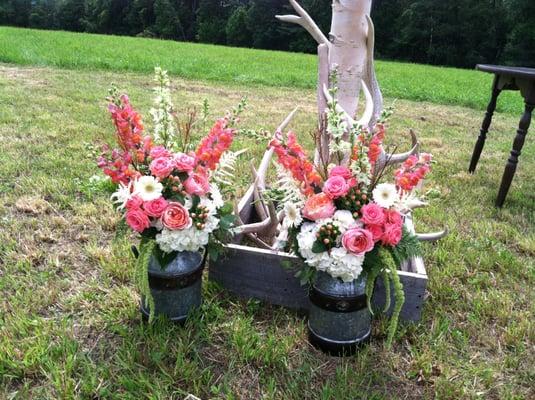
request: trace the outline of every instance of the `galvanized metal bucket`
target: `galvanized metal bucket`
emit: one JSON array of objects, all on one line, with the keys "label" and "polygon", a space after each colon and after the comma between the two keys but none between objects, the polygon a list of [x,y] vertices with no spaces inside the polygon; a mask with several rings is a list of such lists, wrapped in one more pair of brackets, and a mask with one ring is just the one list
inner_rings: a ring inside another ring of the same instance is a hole
[{"label": "galvanized metal bucket", "polygon": [[310,343],[327,353],[338,356],[354,354],[360,345],[368,341],[371,333],[371,314],[367,307],[365,290],[366,282],[366,277],[363,272],[359,278],[346,284],[340,279],[334,278],[324,272],[318,272],[316,280],[310,289],[309,296],[310,303],[308,329]]},{"label": "galvanized metal bucket", "polygon": [[[161,266],[157,258],[153,255],[151,256],[148,270],[150,290],[154,300],[155,308],[155,316],[162,315],[166,316],[169,320],[178,323],[183,323],[191,311],[201,305],[202,299],[201,287],[202,279],[202,274],[205,262],[205,257],[202,253],[185,251],[177,253],[175,258],[170,261],[166,266]],[[145,302],[142,297],[140,309],[143,317],[147,321],[150,313],[149,309],[145,307]]]}]

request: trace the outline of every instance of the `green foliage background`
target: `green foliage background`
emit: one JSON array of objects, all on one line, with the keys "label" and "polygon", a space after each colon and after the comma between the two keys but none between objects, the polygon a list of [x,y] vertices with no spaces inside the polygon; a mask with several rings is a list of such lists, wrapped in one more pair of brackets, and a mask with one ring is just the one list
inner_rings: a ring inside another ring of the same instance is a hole
[{"label": "green foliage background", "polygon": [[[33,0],[1,0],[0,5],[0,25],[161,38],[267,49],[314,53],[317,45],[301,27],[276,21],[275,14],[294,14],[287,0]],[[377,26],[377,52],[380,58],[393,59],[421,63],[472,68],[477,63],[499,63],[535,66],[535,3],[531,0],[373,0],[372,16]],[[324,32],[328,33],[331,16],[331,0],[301,0],[300,4],[306,9]]]}]

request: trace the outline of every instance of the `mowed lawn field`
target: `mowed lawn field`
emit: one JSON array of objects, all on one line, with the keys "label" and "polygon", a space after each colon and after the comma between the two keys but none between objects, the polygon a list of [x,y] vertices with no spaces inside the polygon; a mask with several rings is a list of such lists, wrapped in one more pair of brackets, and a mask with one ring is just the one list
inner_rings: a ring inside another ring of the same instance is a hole
[{"label": "mowed lawn field", "polygon": [[[528,399],[535,398],[535,178],[535,143],[528,138],[506,205],[501,211],[492,206],[518,121],[516,115],[498,113],[475,176],[466,172],[482,116],[481,111],[465,107],[399,99],[388,127],[388,142],[406,149],[410,127],[420,136],[423,150],[433,153],[437,162],[425,188],[431,206],[416,211],[416,230],[423,232],[449,227],[450,235],[436,244],[424,244],[424,257],[430,280],[421,323],[401,326],[392,349],[384,348],[385,320],[375,320],[372,343],[351,359],[330,358],[311,348],[307,341],[305,320],[291,311],[253,301],[238,300],[204,277],[204,305],[183,329],[160,320],[151,326],[144,325],[139,317],[137,293],[132,281],[133,260],[128,247],[135,237],[117,235],[119,217],[112,209],[107,195],[89,184],[89,178],[98,172],[95,165],[96,145],[114,140],[104,98],[111,82],[129,93],[133,105],[144,115],[147,128],[151,129],[152,75],[144,72],[104,71],[88,64],[82,70],[2,63],[0,67],[0,279],[0,399],[183,399],[189,392],[203,399]],[[309,134],[316,122],[314,86],[290,88],[180,78],[172,75],[173,99],[180,111],[202,106],[203,99],[208,99],[214,119],[246,96],[250,104],[241,121],[242,127],[273,130],[296,104],[302,105],[291,127],[311,149]],[[233,148],[248,148],[236,175],[236,197],[244,191],[250,179],[249,160],[260,160],[265,144],[240,137]],[[175,60],[168,66],[162,61],[175,59],[159,49],[154,61],[169,69],[180,64]],[[286,69],[274,64],[272,74]]]},{"label": "mowed lawn field", "polygon": [[[28,65],[53,66],[72,69],[126,71],[151,73],[155,64],[163,65],[170,73],[183,78],[216,81],[240,85],[265,85],[278,87],[315,88],[317,73],[317,59],[316,55],[228,47],[163,40],[54,31],[47,31],[5,27],[0,27],[0,61]],[[475,71],[395,62],[377,61],[376,68],[382,90],[387,97],[454,105],[460,105],[480,110],[485,109],[489,100],[492,81],[492,75]],[[523,111],[523,103],[518,93],[503,92],[497,110],[517,115]]]}]

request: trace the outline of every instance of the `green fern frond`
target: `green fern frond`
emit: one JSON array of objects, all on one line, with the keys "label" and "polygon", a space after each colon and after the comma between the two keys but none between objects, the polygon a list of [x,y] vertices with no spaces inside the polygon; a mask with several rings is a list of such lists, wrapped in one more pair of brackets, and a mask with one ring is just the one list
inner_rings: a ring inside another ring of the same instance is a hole
[{"label": "green fern frond", "polygon": [[420,242],[416,236],[410,232],[404,227],[402,237],[399,243],[394,247],[390,247],[388,248],[397,267],[399,267],[406,261],[410,259],[421,255],[421,249]]},{"label": "green fern frond", "polygon": [[224,152],[215,171],[212,176],[213,180],[223,186],[231,186],[232,184],[231,179],[233,178],[238,157],[246,151],[246,148],[235,152],[231,151]]}]

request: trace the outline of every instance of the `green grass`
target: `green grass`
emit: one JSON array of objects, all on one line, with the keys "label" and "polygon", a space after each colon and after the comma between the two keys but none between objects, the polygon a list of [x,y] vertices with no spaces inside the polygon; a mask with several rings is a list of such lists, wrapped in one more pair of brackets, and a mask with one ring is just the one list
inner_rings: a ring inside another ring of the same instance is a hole
[{"label": "green grass", "polygon": [[[257,84],[277,87],[316,88],[316,56],[283,52],[257,50],[149,39],[35,30],[0,27],[0,61],[25,65],[52,66],[77,69],[146,72],[151,73],[156,63],[166,67],[172,74],[183,78],[225,82],[241,85]],[[439,104],[461,105],[484,111],[489,100],[492,76],[476,71],[437,67],[405,63],[378,61],[377,72],[380,85],[386,97],[422,101],[428,101]],[[520,116],[523,109],[522,101],[518,93],[505,92],[500,98],[498,110]]]},{"label": "green grass", "polygon": [[[307,345],[305,320],[291,312],[252,301],[239,301],[205,279],[203,308],[183,329],[161,321],[150,327],[140,322],[137,294],[132,282],[133,261],[128,248],[131,238],[115,239],[118,217],[105,194],[88,190],[87,179],[97,172],[90,145],[99,141],[111,141],[113,133],[103,98],[111,81],[128,91],[133,103],[148,119],[153,82],[147,74],[80,71],[0,64],[0,274],[0,399],[182,399],[190,392],[204,399],[339,399],[467,399],[526,400],[535,398],[535,323],[535,179],[535,145],[528,140],[504,210],[494,209],[493,203],[511,143],[516,117],[498,114],[476,175],[465,173],[482,114],[466,108],[400,100],[389,128],[390,138],[413,127],[421,138],[423,149],[434,153],[437,163],[426,186],[432,195],[431,207],[417,211],[416,222],[418,231],[436,230],[448,225],[451,234],[437,244],[425,244],[425,260],[430,280],[421,323],[401,326],[392,350],[384,348],[385,321],[375,321],[372,344],[350,359],[330,358]],[[242,94],[249,97],[250,107],[242,117],[243,126],[273,129],[298,102],[303,107],[291,127],[304,139],[316,123],[314,90],[270,88],[245,88],[173,78],[174,102],[183,110],[209,99],[213,118],[237,103]],[[236,146],[250,148],[237,173],[237,195],[247,186],[249,159],[261,157],[264,146],[243,138]]]}]

